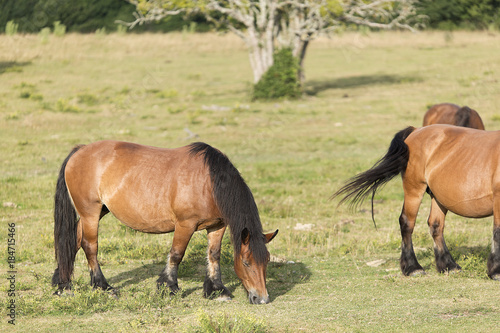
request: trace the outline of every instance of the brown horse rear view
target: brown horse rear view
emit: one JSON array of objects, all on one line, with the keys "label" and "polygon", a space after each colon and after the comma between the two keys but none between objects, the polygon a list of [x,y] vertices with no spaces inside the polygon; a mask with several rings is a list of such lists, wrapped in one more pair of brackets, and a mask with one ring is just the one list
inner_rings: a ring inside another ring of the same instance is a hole
[{"label": "brown horse rear view", "polygon": [[106,290],[112,289],[103,275],[97,260],[99,219],[110,212],[126,225],[136,230],[148,233],[162,233],[175,232],[167,264],[157,281],[158,287],[167,286],[173,294],[178,292],[177,271],[193,232],[207,229],[208,247],[208,263],[204,286],[204,297],[220,296],[227,299],[232,296],[229,290],[222,284],[219,264],[222,239],[226,228],[229,224],[234,248],[234,260],[235,270],[247,291],[250,302],[254,304],[269,303],[269,298],[266,288],[266,268],[270,257],[265,244],[272,240],[277,232],[263,235],[257,207],[251,192],[238,171],[224,154],[204,143],[194,143],[188,146],[175,149],[165,149],[115,141],[102,141],[83,146],[75,147],[62,164],[57,184],[55,199],[55,252],[58,265],[53,277],[53,283],[59,287],[57,293],[69,288],[77,251],[82,247],[88,260],[92,285]]},{"label": "brown horse rear view", "polygon": [[412,235],[422,197],[429,187],[432,201],[428,223],[434,242],[436,265],[439,272],[461,270],[460,266],[455,263],[446,246],[443,234],[446,213],[450,211],[461,216],[476,218],[494,215],[493,236],[491,251],[487,265],[489,278],[500,280],[500,164],[500,131],[490,132],[448,125],[433,125],[417,129],[410,127],[397,133],[393,139],[385,156],[370,169],[352,178],[350,182],[336,192],[333,196],[343,196],[341,202],[348,201],[355,205],[361,202],[368,194],[372,193],[372,206],[374,195],[378,188],[401,173],[403,182],[404,202],[399,221],[402,238],[400,265],[404,276],[423,272],[422,266],[417,262],[412,243]]},{"label": "brown horse rear view", "polygon": [[444,103],[440,104],[436,104],[429,109],[424,116],[423,125],[424,126],[435,124],[447,124],[484,130],[485,128],[481,118],[476,111],[466,106],[461,107],[457,105],[449,103]]}]

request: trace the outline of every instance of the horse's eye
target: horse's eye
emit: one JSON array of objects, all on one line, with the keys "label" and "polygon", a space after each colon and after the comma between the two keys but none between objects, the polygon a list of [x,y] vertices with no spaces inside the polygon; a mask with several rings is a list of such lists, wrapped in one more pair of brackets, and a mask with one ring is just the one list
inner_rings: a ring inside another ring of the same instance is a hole
[{"label": "horse's eye", "polygon": [[243,265],[246,267],[250,267],[250,265],[248,261],[243,261]]}]

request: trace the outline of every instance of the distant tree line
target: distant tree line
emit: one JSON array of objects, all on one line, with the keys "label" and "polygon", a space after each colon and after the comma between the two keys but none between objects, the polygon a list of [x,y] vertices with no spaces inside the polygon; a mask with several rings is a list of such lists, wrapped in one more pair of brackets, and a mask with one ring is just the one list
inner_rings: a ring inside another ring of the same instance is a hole
[{"label": "distant tree line", "polygon": [[418,5],[419,13],[425,15],[429,18],[428,27],[435,29],[449,30],[460,29],[473,30],[496,29],[500,29],[500,0],[420,0]]},{"label": "distant tree line", "polygon": [[[4,32],[7,22],[14,21],[18,26],[18,31],[25,33],[35,33],[46,27],[53,27],[57,21],[66,26],[67,32],[75,32],[90,33],[103,28],[107,31],[117,31],[117,20],[129,22],[134,20],[133,13],[136,7],[123,0],[0,0],[0,33]],[[418,6],[418,12],[428,17],[427,27],[447,30],[462,29],[476,30],[481,29],[500,29],[500,0],[421,0]],[[132,32],[155,31],[180,31],[189,26],[191,30],[202,31],[210,30],[210,25],[201,14],[188,17],[179,14],[160,23],[145,25],[134,28]]]},{"label": "distant tree line", "polygon": [[[14,21],[18,27],[17,31],[23,33],[35,33],[46,27],[52,28],[55,22],[59,22],[65,26],[68,32],[92,33],[97,30],[116,31],[118,27],[117,20],[128,22],[134,20],[133,12],[135,11],[135,6],[123,0],[0,0],[0,33],[4,33],[7,22]],[[180,15],[168,19],[160,23],[145,25],[134,28],[132,32],[157,31],[161,32],[176,31],[195,26],[198,31],[206,31],[210,28],[201,15],[186,18]]]}]

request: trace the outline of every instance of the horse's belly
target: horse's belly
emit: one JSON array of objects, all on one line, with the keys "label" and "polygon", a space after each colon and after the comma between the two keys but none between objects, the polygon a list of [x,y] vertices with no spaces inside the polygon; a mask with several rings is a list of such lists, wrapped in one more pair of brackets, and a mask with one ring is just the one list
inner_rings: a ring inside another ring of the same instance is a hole
[{"label": "horse's belly", "polygon": [[446,208],[450,211],[456,214],[461,216],[475,218],[479,218],[493,215],[493,208],[492,195],[487,194],[483,196],[469,197],[465,197],[453,198],[445,194],[440,196],[439,192],[433,192],[435,198]]},{"label": "horse's belly", "polygon": [[135,230],[147,233],[167,233],[175,231],[175,221],[171,219],[164,219],[158,218],[152,219],[148,219],[143,216],[135,215],[137,216],[132,216],[125,214],[116,214],[111,211],[117,219],[127,226]]}]

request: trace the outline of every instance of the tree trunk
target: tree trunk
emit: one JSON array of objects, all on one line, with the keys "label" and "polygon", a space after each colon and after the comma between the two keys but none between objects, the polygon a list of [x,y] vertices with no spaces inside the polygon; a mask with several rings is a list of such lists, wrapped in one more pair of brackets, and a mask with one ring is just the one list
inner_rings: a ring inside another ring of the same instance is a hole
[{"label": "tree trunk", "polygon": [[258,82],[264,74],[273,64],[274,43],[272,41],[272,32],[270,33],[267,31],[264,32],[265,38],[263,38],[255,28],[251,27],[247,29],[247,37],[246,42],[249,49],[249,54],[250,62],[254,77],[254,83]]},{"label": "tree trunk", "polygon": [[305,78],[304,61],[306,53],[307,48],[309,44],[309,40],[305,40],[300,42],[300,46],[297,53],[299,53],[295,56],[298,58],[299,69],[298,70],[298,76],[300,84],[303,88],[305,82]]}]

